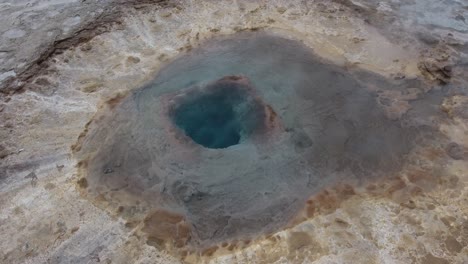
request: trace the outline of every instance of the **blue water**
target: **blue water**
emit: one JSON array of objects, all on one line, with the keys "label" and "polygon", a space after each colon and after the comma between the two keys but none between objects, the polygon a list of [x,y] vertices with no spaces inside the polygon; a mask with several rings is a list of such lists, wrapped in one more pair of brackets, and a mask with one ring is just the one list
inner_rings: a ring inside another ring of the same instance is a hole
[{"label": "blue water", "polygon": [[180,128],[195,142],[205,147],[216,149],[225,148],[240,143],[242,126],[240,118],[234,109],[238,102],[221,90],[218,93],[202,95],[194,99],[179,106],[175,111],[173,118],[174,123]]}]

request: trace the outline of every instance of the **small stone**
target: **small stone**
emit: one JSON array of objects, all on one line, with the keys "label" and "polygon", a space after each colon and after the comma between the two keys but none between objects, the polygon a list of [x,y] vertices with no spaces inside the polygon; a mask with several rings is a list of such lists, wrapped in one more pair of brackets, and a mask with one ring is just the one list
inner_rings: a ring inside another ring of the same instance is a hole
[{"label": "small stone", "polygon": [[82,91],[86,93],[91,93],[95,92],[101,88],[103,84],[100,82],[90,82],[81,88],[81,92]]},{"label": "small stone", "polygon": [[446,149],[447,154],[453,159],[456,160],[463,160],[465,155],[464,150],[460,145],[454,142],[453,142],[449,144]]},{"label": "small stone", "polygon": [[37,184],[38,178],[34,171],[33,171],[30,173],[26,176],[25,175],[25,179],[31,179],[31,184],[34,188]]},{"label": "small stone", "polygon": [[91,50],[92,49],[92,45],[89,43],[84,44],[81,48],[80,47],[81,51],[86,52]]},{"label": "small stone", "polygon": [[46,78],[43,77],[36,79],[35,83],[38,85],[45,86],[51,85],[50,81]]},{"label": "small stone", "polygon": [[4,146],[0,145],[0,159],[3,159],[7,157],[10,153]]},{"label": "small stone", "polygon": [[104,172],[105,174],[109,174],[114,172],[115,171],[111,168],[106,168]]},{"label": "small stone", "polygon": [[29,179],[27,178],[33,179],[37,179],[37,176],[34,171],[30,173],[26,176],[25,175],[25,179]]},{"label": "small stone", "polygon": [[128,62],[131,63],[136,64],[140,62],[141,61],[140,58],[133,56],[129,56],[127,59]]},{"label": "small stone", "polygon": [[409,201],[405,203],[401,203],[400,205],[409,209],[415,209],[416,207],[416,205],[414,201],[410,200]]},{"label": "small stone", "polygon": [[88,183],[86,179],[87,178],[82,178],[77,181],[78,186],[84,189],[88,187]]},{"label": "small stone", "polygon": [[161,17],[166,18],[167,18],[173,15],[172,14],[171,12],[163,12],[162,14],[161,12]]},{"label": "small stone", "polygon": [[398,73],[394,75],[394,79],[397,80],[405,79],[406,77],[407,76],[401,73]]},{"label": "small stone", "polygon": [[466,21],[465,17],[459,14],[459,16],[458,14],[455,18],[455,20],[459,21],[466,22]]},{"label": "small stone", "polygon": [[57,170],[60,172],[61,172],[64,167],[64,165],[56,165]]},{"label": "small stone", "polygon": [[278,7],[277,10],[277,12],[281,14],[285,13],[287,9],[284,7]]}]

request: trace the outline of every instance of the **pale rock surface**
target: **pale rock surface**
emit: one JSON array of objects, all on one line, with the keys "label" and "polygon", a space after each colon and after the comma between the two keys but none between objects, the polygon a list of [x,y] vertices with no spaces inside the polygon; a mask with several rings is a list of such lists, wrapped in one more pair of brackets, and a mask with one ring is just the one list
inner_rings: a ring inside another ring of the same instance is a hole
[{"label": "pale rock surface", "polygon": [[[310,213],[314,216],[298,220],[289,227],[266,238],[258,238],[231,251],[224,249],[202,256],[189,255],[184,261],[197,263],[468,263],[468,121],[467,114],[468,64],[467,5],[462,1],[450,1],[442,7],[438,1],[303,1],[171,1],[157,4],[143,0],[137,5],[124,5],[120,2],[106,1],[0,1],[0,86],[4,94],[0,103],[0,263],[179,263],[182,259],[146,243],[146,239],[123,218],[96,205],[81,194],[77,164],[71,149],[89,121],[100,111],[105,111],[108,106],[105,102],[142,86],[152,79],[160,68],[181,54],[216,36],[251,30],[263,30],[302,42],[324,60],[344,67],[368,70],[390,79],[419,78],[426,82],[424,93],[439,90],[450,90],[439,107],[448,116],[442,121],[434,121],[447,142],[453,142],[459,148],[454,155],[453,145],[441,144],[432,148],[415,149],[411,154],[412,165],[382,182],[367,182],[341,200],[325,195],[313,198],[319,206]],[[410,110],[412,102],[417,104],[420,91],[411,90],[406,94],[389,91],[379,95],[388,101],[389,118],[419,114]],[[79,40],[82,29],[86,29],[85,41]],[[94,19],[103,27],[92,28]]]}]

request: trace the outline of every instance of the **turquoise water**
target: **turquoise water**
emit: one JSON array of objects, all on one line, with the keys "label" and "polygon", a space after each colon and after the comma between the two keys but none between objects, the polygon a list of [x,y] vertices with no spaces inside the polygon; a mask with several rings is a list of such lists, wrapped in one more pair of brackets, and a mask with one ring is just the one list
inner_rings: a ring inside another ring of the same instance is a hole
[{"label": "turquoise water", "polygon": [[219,98],[219,96],[207,96],[182,106],[176,111],[174,118],[175,124],[180,128],[192,139],[197,143],[205,147],[214,149],[223,148],[238,144],[240,140],[240,135],[242,127],[240,121],[236,115],[233,105],[225,98]]},{"label": "turquoise water", "polygon": [[240,143],[241,133],[243,129],[241,117],[235,110],[236,106],[242,103],[242,96],[235,94],[237,90],[233,89],[220,89],[206,94],[202,94],[179,106],[174,110],[173,119],[174,123],[185,132],[186,135],[202,146],[215,149],[228,147]]}]

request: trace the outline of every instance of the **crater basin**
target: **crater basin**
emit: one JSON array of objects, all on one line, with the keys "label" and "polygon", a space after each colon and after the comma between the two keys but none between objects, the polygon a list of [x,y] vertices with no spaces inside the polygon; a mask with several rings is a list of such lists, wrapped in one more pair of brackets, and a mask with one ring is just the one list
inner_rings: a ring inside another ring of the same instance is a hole
[{"label": "crater basin", "polygon": [[252,88],[247,78],[235,76],[228,76],[206,86],[178,99],[176,104],[172,106],[170,116],[175,125],[179,128],[196,143],[207,148],[218,149],[236,145],[245,140],[253,133],[260,130],[265,119],[264,107],[260,101],[252,96]]},{"label": "crater basin", "polygon": [[277,230],[287,225],[304,206],[309,197],[329,186],[344,183],[364,183],[396,173],[403,167],[405,155],[416,145],[431,137],[432,130],[427,126],[430,113],[422,108],[416,117],[388,118],[384,106],[378,102],[375,87],[396,91],[418,86],[415,82],[394,84],[377,75],[360,71],[351,72],[338,66],[324,62],[299,42],[261,32],[247,33],[209,41],[172,62],[162,69],[151,83],[135,91],[110,110],[101,112],[90,125],[76,153],[81,162],[83,176],[87,182],[84,194],[98,205],[128,220],[142,223],[142,231],[149,242],[168,248],[204,249],[218,244],[241,239],[251,239]]}]

